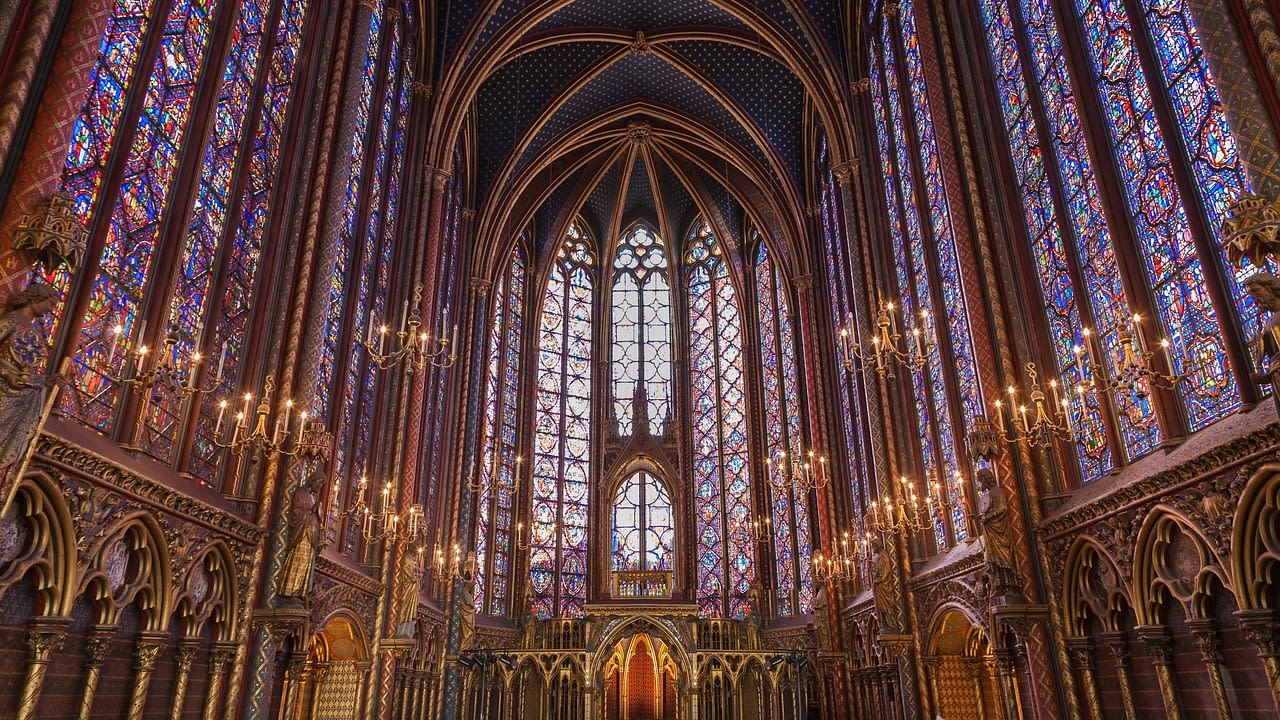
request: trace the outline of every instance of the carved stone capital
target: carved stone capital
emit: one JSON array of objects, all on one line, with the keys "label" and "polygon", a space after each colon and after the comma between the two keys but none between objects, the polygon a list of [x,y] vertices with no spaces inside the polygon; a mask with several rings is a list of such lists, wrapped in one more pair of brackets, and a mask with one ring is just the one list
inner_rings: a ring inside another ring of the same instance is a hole
[{"label": "carved stone capital", "polygon": [[893,18],[897,17],[900,11],[900,4],[895,1],[885,2],[883,8],[883,12],[886,18]]},{"label": "carved stone capital", "polygon": [[832,167],[832,173],[837,183],[842,186],[848,185],[860,170],[860,160],[852,160],[847,162],[841,163]]},{"label": "carved stone capital", "polygon": [[89,667],[101,667],[111,647],[112,641],[112,633],[97,631],[87,637],[84,644],[84,666]]},{"label": "carved stone capital", "polygon": [[1221,643],[1214,621],[1205,619],[1190,620],[1186,623],[1191,632],[1201,656],[1202,661],[1207,664],[1221,662]]},{"label": "carved stone capital", "polygon": [[1161,626],[1142,626],[1135,629],[1138,635],[1151,653],[1155,664],[1166,666],[1171,665],[1173,661],[1173,652],[1170,632],[1168,628]]},{"label": "carved stone capital", "polygon": [[1111,655],[1117,667],[1127,667],[1129,659],[1129,652],[1127,640],[1124,633],[1103,633],[1102,639]]},{"label": "carved stone capital", "polygon": [[160,641],[151,639],[140,638],[134,650],[135,668],[138,672],[150,672],[154,667],[161,646]]},{"label": "carved stone capital", "polygon": [[1280,248],[1280,199],[1269,200],[1261,196],[1250,194],[1241,197],[1228,207],[1228,217],[1224,222],[1224,240],[1227,245],[1228,259],[1232,264],[1240,264],[1243,259],[1256,266],[1261,266],[1269,256],[1273,256]]},{"label": "carved stone capital", "polygon": [[793,284],[799,294],[805,294],[809,292],[813,289],[815,280],[813,274],[799,275],[793,278]]},{"label": "carved stone capital", "polygon": [[850,83],[850,93],[856,96],[869,91],[870,87],[870,78],[861,78]]},{"label": "carved stone capital", "polygon": [[478,296],[487,296],[492,286],[492,282],[488,279],[476,277],[472,277],[470,280],[470,289]]},{"label": "carved stone capital", "polygon": [[1069,641],[1068,650],[1073,666],[1080,670],[1088,670],[1092,671],[1095,667],[1095,654],[1093,645],[1090,640],[1083,638],[1073,639]]},{"label": "carved stone capital", "polygon": [[37,663],[47,663],[52,652],[59,647],[65,637],[66,631],[64,627],[48,627],[39,626],[29,629],[26,638],[30,662]]},{"label": "carved stone capital", "polygon": [[180,672],[189,672],[190,669],[198,652],[198,647],[193,644],[184,642],[177,647],[175,655],[175,662]]},{"label": "carved stone capital", "polygon": [[1258,649],[1259,656],[1263,658],[1280,658],[1280,634],[1277,630],[1277,623],[1280,619],[1275,611],[1265,610],[1238,610],[1235,614],[1246,636]]},{"label": "carved stone capital", "polygon": [[416,80],[411,82],[411,92],[415,95],[424,98],[430,98],[433,93],[433,88],[431,85]]},{"label": "carved stone capital", "polygon": [[438,192],[443,192],[446,188],[451,174],[441,169],[433,169],[429,171],[432,173],[432,181],[433,189]]}]

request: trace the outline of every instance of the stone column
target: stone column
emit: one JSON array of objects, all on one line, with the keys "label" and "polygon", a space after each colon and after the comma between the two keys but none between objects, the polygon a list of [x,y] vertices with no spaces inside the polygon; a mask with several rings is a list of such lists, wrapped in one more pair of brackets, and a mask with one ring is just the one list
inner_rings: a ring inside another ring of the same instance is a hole
[{"label": "stone column", "polygon": [[925,691],[928,695],[930,704],[935,714],[940,714],[940,707],[937,680],[942,658],[936,655],[921,656],[924,672]]},{"label": "stone column", "polygon": [[142,720],[142,717],[151,676],[157,656],[163,642],[163,636],[157,634],[145,633],[139,635],[135,648],[135,655],[133,687],[127,714],[127,720]]},{"label": "stone column", "polygon": [[1171,637],[1168,628],[1161,626],[1143,626],[1136,629],[1138,635],[1150,650],[1161,690],[1162,697],[1169,720],[1182,720],[1181,704],[1178,698],[1176,680],[1174,676]]},{"label": "stone column", "polygon": [[65,636],[66,622],[44,622],[37,620],[32,625],[27,634],[28,653],[26,663],[26,674],[18,704],[17,720],[30,720],[35,717],[36,708],[52,653],[59,647]]},{"label": "stone column", "polygon": [[170,720],[181,720],[186,697],[187,687],[191,668],[197,649],[195,642],[184,640],[176,650],[176,666],[175,681],[173,693],[173,702],[170,714]]},{"label": "stone column", "polygon": [[235,650],[228,648],[215,648],[211,655],[208,670],[208,678],[205,705],[201,720],[215,720],[218,715],[227,666],[235,657]]},{"label": "stone column", "polygon": [[1000,696],[1004,719],[1012,720],[1020,717],[1016,671],[1016,659],[1012,652],[1006,650],[996,651],[996,671],[998,678],[997,690]]},{"label": "stone column", "polygon": [[1258,647],[1258,653],[1263,662],[1276,706],[1280,711],[1280,631],[1276,630],[1280,618],[1274,610],[1239,610],[1235,614],[1250,641]]},{"label": "stone column", "polygon": [[1207,671],[1220,720],[1231,720],[1232,715],[1226,692],[1221,669],[1221,646],[1217,630],[1213,621],[1208,619],[1194,619],[1187,622]]},{"label": "stone column", "polygon": [[965,657],[964,661],[966,669],[972,681],[977,700],[978,720],[987,720],[988,716],[984,687],[984,681],[986,674],[986,664],[983,657]]},{"label": "stone column", "polygon": [[1129,678],[1129,654],[1126,637],[1122,631],[1113,633],[1104,633],[1102,638],[1112,656],[1117,675],[1117,683],[1121,692],[1126,720],[1137,720],[1136,712],[1133,700]]},{"label": "stone column", "polygon": [[1069,643],[1069,650],[1074,668],[1080,675],[1083,681],[1083,688],[1089,715],[1092,720],[1105,720],[1101,704],[1099,690],[1097,683],[1094,648],[1091,641],[1086,638],[1072,638]]},{"label": "stone column", "polygon": [[[0,94],[0,165],[4,164],[13,144],[17,127],[24,108],[30,100],[30,93],[45,46],[49,39],[58,4],[57,0],[34,0],[30,5],[26,20],[20,29],[21,34],[17,37],[12,69],[7,78],[0,78],[6,81]],[[0,48],[6,39],[4,34],[0,32]]]},{"label": "stone column", "polygon": [[111,646],[114,628],[107,626],[96,626],[85,641],[84,656],[85,677],[83,693],[81,697],[77,716],[78,720],[91,720],[91,712],[103,662]]}]

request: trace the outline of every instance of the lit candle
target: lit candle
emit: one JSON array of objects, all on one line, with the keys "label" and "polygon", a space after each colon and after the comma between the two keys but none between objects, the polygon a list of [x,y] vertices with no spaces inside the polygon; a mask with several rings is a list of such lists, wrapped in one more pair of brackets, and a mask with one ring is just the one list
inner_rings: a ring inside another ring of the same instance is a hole
[{"label": "lit candle", "polygon": [[228,404],[226,400],[222,399],[218,404],[219,409],[215,429],[215,436],[219,435],[221,431],[224,419],[225,412]]},{"label": "lit candle", "polygon": [[1066,428],[1069,434],[1074,434],[1074,429],[1070,404],[1066,398],[1061,399],[1061,408],[1065,421]]},{"label": "lit candle", "polygon": [[388,325],[384,324],[380,327],[378,343],[378,355],[385,355],[385,347],[386,337],[389,330]]},{"label": "lit candle", "polygon": [[1090,367],[1094,367],[1099,364],[1095,355],[1095,350],[1093,345],[1092,334],[1091,330],[1087,327],[1082,330],[1083,342],[1087,355],[1087,357]]},{"label": "lit candle", "polygon": [[1168,373],[1172,376],[1175,372],[1173,363],[1171,358],[1170,349],[1171,344],[1168,338],[1161,338],[1160,343],[1163,356],[1165,360]]},{"label": "lit candle", "polygon": [[1028,431],[1030,427],[1027,416],[1028,409],[1026,405],[1022,405],[1018,408],[1022,418],[1023,430],[1024,432]]},{"label": "lit candle", "polygon": [[894,311],[895,307],[893,303],[889,303],[887,306],[888,314],[890,322],[890,332],[895,335],[897,334],[896,323],[896,318],[893,311]]},{"label": "lit candle", "polygon": [[1058,383],[1056,379],[1050,381],[1051,395],[1052,401],[1055,406],[1058,406],[1060,403],[1058,391]]},{"label": "lit candle", "polygon": [[117,350],[120,339],[124,331],[124,327],[118,323],[112,330],[112,335],[113,335],[108,358],[108,367],[113,363]]},{"label": "lit candle", "polygon": [[995,426],[1003,431],[1002,401],[998,399],[994,401],[995,417]]},{"label": "lit candle", "polygon": [[1142,331],[1140,314],[1136,313],[1132,316],[1132,327],[1134,334],[1135,346],[1135,351],[1146,354],[1147,350],[1146,342]]},{"label": "lit candle", "polygon": [[1084,376],[1082,358],[1084,350],[1080,345],[1073,345],[1074,362],[1077,372],[1083,381]]}]

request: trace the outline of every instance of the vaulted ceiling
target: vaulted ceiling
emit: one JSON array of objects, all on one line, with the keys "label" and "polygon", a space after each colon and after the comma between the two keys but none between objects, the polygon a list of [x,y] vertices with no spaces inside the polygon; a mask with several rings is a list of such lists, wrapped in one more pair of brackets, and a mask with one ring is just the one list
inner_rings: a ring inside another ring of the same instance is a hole
[{"label": "vaulted ceiling", "polygon": [[[805,0],[445,0],[434,7],[437,109],[432,128],[436,148],[451,147],[455,138],[473,138],[472,167],[482,264],[504,256],[511,240],[532,220],[542,247],[550,245],[578,213],[609,242],[621,227],[640,217],[658,223],[661,233],[679,233],[701,212],[731,244],[741,242],[745,215],[760,225],[785,255],[799,255],[810,205],[816,127],[848,122],[849,52],[857,38],[851,22],[862,14],[861,2]],[[852,149],[832,147],[837,159],[849,159]],[[442,150],[432,164],[446,168],[448,158]]]}]

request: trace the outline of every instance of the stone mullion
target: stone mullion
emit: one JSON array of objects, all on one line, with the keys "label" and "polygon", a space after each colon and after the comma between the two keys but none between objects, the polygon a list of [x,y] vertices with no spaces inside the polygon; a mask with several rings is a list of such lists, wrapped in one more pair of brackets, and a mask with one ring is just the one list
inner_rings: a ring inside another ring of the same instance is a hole
[{"label": "stone mullion", "polygon": [[26,672],[18,702],[17,720],[32,720],[35,716],[46,673],[51,660],[52,653],[59,648],[66,634],[66,622],[52,622],[37,620],[28,631],[26,639],[28,651],[26,662]]},{"label": "stone mullion", "polygon": [[1213,621],[1206,619],[1191,619],[1186,622],[1195,641],[1208,675],[1218,714],[1219,720],[1231,720],[1232,713],[1228,699],[1221,666],[1222,660],[1220,639]]},{"label": "stone mullion", "polygon": [[1178,697],[1177,685],[1173,669],[1173,655],[1170,632],[1165,626],[1142,626],[1137,629],[1137,634],[1150,650],[1160,687],[1162,697],[1169,720],[1181,720],[1182,716],[1181,703]]},{"label": "stone mullion", "polygon": [[77,716],[78,720],[90,720],[92,716],[92,708],[104,660],[110,649],[115,628],[109,626],[96,626],[85,640],[84,655],[85,674]]},{"label": "stone mullion", "polygon": [[1080,673],[1083,683],[1083,690],[1089,711],[1089,717],[1093,720],[1104,720],[1105,716],[1102,708],[1097,679],[1093,645],[1091,641],[1086,638],[1075,638],[1070,641],[1070,652],[1075,670]]},{"label": "stone mullion", "polygon": [[[20,156],[15,155],[13,145],[0,150],[0,172],[12,167],[13,181],[7,188],[0,188],[7,196],[0,219],[0,237],[12,238],[25,215],[36,210],[58,190],[73,128],[81,110],[89,78],[98,56],[99,43],[112,10],[112,0],[78,0],[73,3],[51,67],[42,84],[43,89]],[[7,245],[0,247],[0,290],[6,296],[21,289],[15,286],[25,281],[32,260]],[[18,122],[19,108],[15,108],[14,123]],[[0,109],[0,116],[9,111]]]},{"label": "stone mullion", "polygon": [[1126,636],[1121,632],[1104,633],[1102,638],[1112,656],[1117,676],[1117,684],[1120,689],[1126,720],[1137,720],[1137,715],[1132,693],[1129,675],[1129,654]]}]

